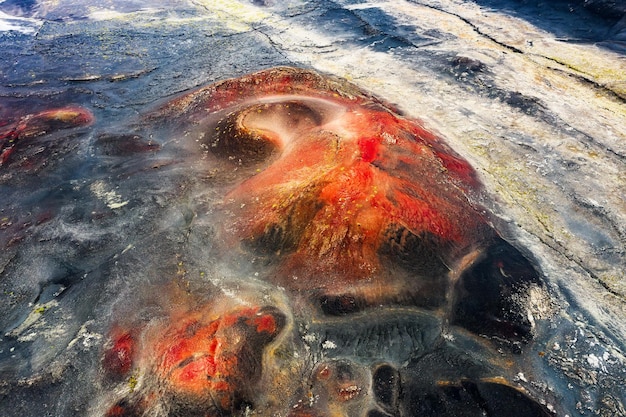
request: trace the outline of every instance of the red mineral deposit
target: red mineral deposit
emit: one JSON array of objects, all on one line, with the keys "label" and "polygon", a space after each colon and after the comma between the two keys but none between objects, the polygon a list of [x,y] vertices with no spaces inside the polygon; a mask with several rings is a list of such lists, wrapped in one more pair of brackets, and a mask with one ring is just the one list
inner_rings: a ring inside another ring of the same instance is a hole
[{"label": "red mineral deposit", "polygon": [[[262,358],[264,349],[282,330],[285,324],[285,316],[274,307],[235,308],[223,313],[214,312],[214,305],[209,304],[190,310],[180,305],[163,321],[127,331],[113,330],[110,344],[103,357],[103,366],[108,375],[115,380],[120,375],[131,375],[133,395],[120,401],[110,408],[107,416],[128,416],[139,410],[157,407],[164,398],[168,400],[168,406],[175,406],[182,412],[203,409],[211,415],[221,415],[237,409],[242,403],[251,399],[262,371]],[[143,380],[140,386],[133,386],[139,379]]]},{"label": "red mineral deposit", "polygon": [[67,129],[91,124],[94,119],[92,113],[83,108],[75,106],[69,106],[61,108],[43,111],[37,113],[21,115],[17,117],[9,117],[5,116],[3,120],[0,120],[0,166],[7,164],[16,148],[21,147],[21,142],[26,141],[30,138],[46,135],[59,130]]},{"label": "red mineral deposit", "polygon": [[419,304],[437,306],[445,300],[449,282],[446,275],[494,235],[482,213],[472,202],[481,188],[475,172],[470,165],[420,122],[403,116],[393,107],[343,80],[323,76],[311,71],[289,68],[277,68],[211,85],[179,97],[149,115],[145,120],[166,122],[183,128],[191,141],[197,140],[217,158],[252,173],[223,197],[221,238],[229,244],[227,252],[237,254],[230,248],[239,247],[265,258],[276,266],[266,278],[270,281],[294,290],[311,290],[334,296],[351,292],[364,299],[376,299],[404,294]]}]

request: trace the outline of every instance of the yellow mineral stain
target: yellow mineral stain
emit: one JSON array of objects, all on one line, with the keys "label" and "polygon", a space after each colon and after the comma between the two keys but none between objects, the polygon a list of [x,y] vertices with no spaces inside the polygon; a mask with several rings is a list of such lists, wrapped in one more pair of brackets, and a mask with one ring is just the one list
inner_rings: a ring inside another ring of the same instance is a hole
[{"label": "yellow mineral stain", "polygon": [[196,3],[205,6],[207,10],[211,13],[228,29],[235,32],[245,32],[252,29],[251,24],[259,22],[272,16],[254,5],[231,0],[201,0]]}]

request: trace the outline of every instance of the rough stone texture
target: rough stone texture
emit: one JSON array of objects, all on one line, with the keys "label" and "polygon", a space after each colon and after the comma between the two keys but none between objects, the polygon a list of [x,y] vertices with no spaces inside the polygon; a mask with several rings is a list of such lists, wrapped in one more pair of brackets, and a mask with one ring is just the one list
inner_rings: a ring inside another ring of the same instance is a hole
[{"label": "rough stone texture", "polygon": [[[106,154],[101,145],[127,133],[126,127],[162,99],[200,85],[279,65],[299,66],[342,77],[423,120],[476,168],[489,194],[497,201],[491,209],[500,221],[512,227],[511,238],[532,252],[557,299],[555,306],[536,299],[536,311],[558,312],[539,340],[526,351],[519,369],[536,368],[532,376],[522,373],[516,382],[562,404],[570,415],[624,415],[624,353],[626,346],[626,203],[626,67],[623,10],[618,2],[584,2],[584,7],[565,8],[558,2],[507,2],[446,0],[394,1],[228,1],[108,2],[104,6],[78,1],[0,2],[0,49],[0,113],[2,120],[71,103],[92,109],[97,122],[90,130],[58,134],[28,149],[26,161],[12,170],[0,165],[0,413],[7,415],[101,415],[106,387],[98,386],[100,353],[115,305],[142,305],[135,294],[150,283],[173,276],[198,277],[216,261],[203,258],[203,249],[212,245],[212,224],[197,217],[198,208],[209,208],[225,181],[198,167],[173,162],[185,151],[165,143],[163,157],[154,156],[151,143],[115,151],[148,156],[122,161]],[[214,193],[198,194],[198,180],[212,182]],[[322,357],[332,350],[317,340],[309,344]],[[51,157],[41,160],[42,148]]]}]

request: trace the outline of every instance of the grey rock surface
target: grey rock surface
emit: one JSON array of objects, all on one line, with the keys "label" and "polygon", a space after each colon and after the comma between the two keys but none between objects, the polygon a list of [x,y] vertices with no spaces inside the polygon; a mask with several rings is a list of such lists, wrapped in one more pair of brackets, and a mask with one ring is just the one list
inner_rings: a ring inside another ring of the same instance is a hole
[{"label": "grey rock surface", "polygon": [[[141,288],[181,272],[172,265],[183,265],[188,274],[199,274],[215,262],[203,258],[203,248],[211,245],[211,222],[197,218],[198,207],[210,207],[223,184],[198,166],[184,166],[184,148],[173,142],[160,144],[166,153],[122,162],[106,152],[107,136],[126,135],[139,116],[173,95],[209,83],[280,65],[300,67],[347,79],[425,123],[474,166],[493,201],[487,208],[512,231],[506,237],[532,252],[556,301],[534,300],[537,319],[543,319],[541,335],[520,357],[514,384],[544,396],[543,401],[560,415],[626,416],[626,73],[624,5],[615,1],[575,2],[577,7],[523,1],[403,0],[266,1],[224,0],[110,1],[97,6],[90,1],[0,1],[0,117],[74,104],[91,109],[97,121],[90,130],[71,133],[77,138],[55,135],[49,148],[31,149],[33,160],[44,151],[52,156],[23,170],[0,168],[0,414],[28,416],[102,415],[111,392],[99,383],[101,351],[118,305],[136,303]],[[211,181],[213,192],[198,193],[200,181]],[[119,149],[113,145],[111,152],[140,152]],[[159,176],[154,167],[165,167]]]}]

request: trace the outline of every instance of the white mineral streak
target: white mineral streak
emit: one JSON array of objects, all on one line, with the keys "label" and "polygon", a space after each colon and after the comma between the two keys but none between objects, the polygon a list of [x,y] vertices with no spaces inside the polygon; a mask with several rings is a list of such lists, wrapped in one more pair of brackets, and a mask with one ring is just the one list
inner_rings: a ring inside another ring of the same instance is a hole
[{"label": "white mineral streak", "polygon": [[90,320],[83,324],[76,335],[76,337],[69,342],[67,346],[68,350],[78,342],[81,342],[82,346],[82,349],[88,350],[94,347],[98,346],[104,335],[98,333],[89,331],[89,327],[93,325],[94,321]]},{"label": "white mineral streak", "polygon": [[43,21],[37,19],[25,17],[13,16],[0,11],[0,32],[17,32],[25,34],[32,34],[36,33],[43,23]]},{"label": "white mineral streak", "polygon": [[336,343],[335,343],[332,341],[327,340],[322,343],[322,348],[325,349],[336,349],[337,347]]},{"label": "white mineral streak", "polygon": [[118,193],[111,189],[105,182],[101,181],[95,181],[90,187],[90,189],[94,194],[97,198],[104,202],[111,209],[117,209],[122,207],[129,203],[126,201],[122,201],[122,197]]},{"label": "white mineral streak", "polygon": [[6,333],[6,336],[13,337],[18,337],[18,341],[26,341],[33,340],[37,333],[31,332],[25,335],[26,330],[31,329],[34,324],[40,321],[43,321],[43,316],[46,311],[54,307],[58,306],[58,301],[52,300],[48,302],[34,305],[31,311],[28,315],[18,326]]}]

